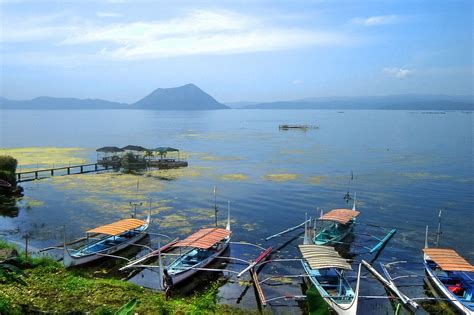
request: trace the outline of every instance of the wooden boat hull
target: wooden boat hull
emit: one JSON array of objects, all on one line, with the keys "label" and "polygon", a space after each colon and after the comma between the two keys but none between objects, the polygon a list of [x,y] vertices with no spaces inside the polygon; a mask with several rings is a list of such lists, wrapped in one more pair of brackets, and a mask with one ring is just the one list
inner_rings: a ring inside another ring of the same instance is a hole
[{"label": "wooden boat hull", "polygon": [[173,285],[176,285],[185,281],[193,276],[201,270],[194,268],[204,268],[213,262],[217,257],[221,256],[223,252],[227,249],[230,241],[229,238],[223,245],[221,249],[220,249],[210,256],[187,269],[177,273],[175,273],[171,270],[168,270],[173,280]]},{"label": "wooden boat hull", "polygon": [[465,314],[474,315],[474,310],[470,309],[465,305],[463,303],[460,299],[447,288],[429,266],[428,261],[430,259],[428,255],[424,254],[424,262],[425,270],[428,276],[428,279],[437,291],[442,294],[442,297],[448,299],[451,304],[459,311],[463,312]]},{"label": "wooden boat hull", "polygon": [[[108,257],[105,255],[111,255],[124,249],[137,242],[147,235],[147,231],[149,226],[149,217],[146,223],[143,227],[139,233],[126,241],[114,246],[110,247],[98,252],[85,255],[76,255],[75,253],[80,251],[80,249],[72,252],[66,247],[64,249],[63,265],[66,267],[76,266],[86,264],[92,262],[101,258]],[[104,240],[108,238],[106,237]]]},{"label": "wooden boat hull", "polygon": [[324,300],[329,306],[332,309],[339,315],[357,315],[358,299],[359,286],[360,274],[360,266],[359,269],[357,282],[356,289],[354,295],[349,303],[338,303],[332,298],[328,296],[328,292],[322,288],[322,286],[316,278],[317,277],[311,276],[313,271],[306,262],[302,263],[306,273],[309,275],[309,279]]}]

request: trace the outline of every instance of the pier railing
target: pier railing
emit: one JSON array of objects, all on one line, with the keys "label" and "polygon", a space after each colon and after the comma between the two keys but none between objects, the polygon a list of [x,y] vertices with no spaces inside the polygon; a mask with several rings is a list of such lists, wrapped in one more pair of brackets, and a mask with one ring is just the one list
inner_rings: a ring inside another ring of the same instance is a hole
[{"label": "pier railing", "polygon": [[84,174],[82,173],[96,172],[104,170],[108,170],[110,167],[107,165],[100,165],[97,163],[91,163],[87,164],[77,165],[72,166],[52,167],[54,168],[41,169],[29,171],[16,172],[17,182],[21,182],[35,180],[52,176],[59,175],[58,173],[61,172],[61,175]]}]

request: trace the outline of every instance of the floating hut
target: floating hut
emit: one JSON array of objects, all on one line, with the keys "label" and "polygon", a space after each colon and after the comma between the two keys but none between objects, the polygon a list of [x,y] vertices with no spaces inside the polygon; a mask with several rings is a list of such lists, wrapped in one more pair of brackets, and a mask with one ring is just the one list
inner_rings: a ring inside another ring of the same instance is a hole
[{"label": "floating hut", "polygon": [[[104,166],[121,167],[131,166],[140,168],[151,167],[155,167],[160,169],[184,167],[188,166],[188,162],[181,158],[180,157],[178,149],[170,147],[160,147],[153,149],[148,149],[144,147],[135,145],[128,145],[122,148],[111,146],[104,147],[97,149],[97,163]],[[170,157],[166,156],[170,153],[176,154],[176,156]],[[134,156],[130,157],[130,153]]]},{"label": "floating hut", "polygon": [[[160,158],[158,159],[149,160],[149,167],[157,167],[161,169],[169,168],[188,167],[188,162],[182,159],[180,159],[179,150],[171,147],[159,147],[152,150],[150,150],[154,152],[159,155]],[[171,152],[176,152],[177,157],[167,158],[167,154]]]},{"label": "floating hut", "polygon": [[132,152],[137,159],[141,158],[145,158],[144,157],[147,151],[151,151],[150,150],[141,146],[133,145],[128,145],[122,148],[122,150],[126,153]]},{"label": "floating hut", "polygon": [[103,147],[96,150],[97,154],[97,163],[101,165],[107,166],[118,167],[121,165],[121,161],[123,154],[124,150],[115,146],[105,146],[107,147]]}]

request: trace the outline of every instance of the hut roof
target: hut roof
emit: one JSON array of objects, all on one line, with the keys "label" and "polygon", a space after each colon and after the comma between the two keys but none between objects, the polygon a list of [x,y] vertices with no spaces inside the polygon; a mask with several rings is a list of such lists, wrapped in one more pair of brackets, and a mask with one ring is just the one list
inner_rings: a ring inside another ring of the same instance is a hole
[{"label": "hut roof", "polygon": [[179,152],[179,150],[175,148],[169,147],[158,147],[152,150],[155,151],[156,151],[162,154],[166,153],[167,152]]},{"label": "hut roof", "polygon": [[149,149],[147,149],[141,146],[132,145],[128,145],[124,147],[123,146],[122,150],[135,151],[149,151]]},{"label": "hut roof", "polygon": [[96,150],[98,152],[115,153],[119,152],[123,152],[124,150],[115,146],[105,146],[107,147],[103,147]]}]

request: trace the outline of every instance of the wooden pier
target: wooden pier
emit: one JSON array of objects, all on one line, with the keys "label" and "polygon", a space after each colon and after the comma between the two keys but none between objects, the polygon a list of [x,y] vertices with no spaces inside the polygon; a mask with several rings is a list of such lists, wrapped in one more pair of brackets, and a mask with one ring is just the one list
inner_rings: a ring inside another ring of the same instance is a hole
[{"label": "wooden pier", "polygon": [[71,175],[102,171],[111,168],[107,165],[100,165],[97,163],[89,163],[91,164],[86,164],[70,166],[67,166],[30,171],[18,172],[16,174],[17,182],[22,182],[36,180],[44,178],[51,177],[57,175]]}]

